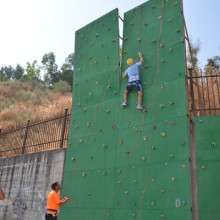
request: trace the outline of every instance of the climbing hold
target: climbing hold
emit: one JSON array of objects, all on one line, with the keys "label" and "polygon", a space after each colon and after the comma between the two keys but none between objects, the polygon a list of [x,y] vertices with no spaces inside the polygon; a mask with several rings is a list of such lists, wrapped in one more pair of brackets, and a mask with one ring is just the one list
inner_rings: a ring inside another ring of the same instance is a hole
[{"label": "climbing hold", "polygon": [[99,62],[98,61],[94,61],[95,64]]},{"label": "climbing hold", "polygon": [[89,56],[89,59],[92,59],[92,56]]},{"label": "climbing hold", "polygon": [[97,85],[100,83],[96,82],[96,86]]},{"label": "climbing hold", "polygon": [[154,206],[155,204],[155,202],[151,202],[151,205]]},{"label": "climbing hold", "polygon": [[160,104],[160,107],[161,109],[165,107],[165,105],[164,104]]},{"label": "climbing hold", "polygon": [[125,37],[124,40],[128,40],[128,37]]},{"label": "climbing hold", "polygon": [[169,51],[170,54],[172,52],[172,48],[170,48]]},{"label": "climbing hold", "polygon": [[109,86],[108,84],[107,89],[110,89],[110,85]]},{"label": "climbing hold", "polygon": [[151,41],[154,43],[157,41],[155,39]]},{"label": "climbing hold", "polygon": [[81,37],[82,38],[85,36],[82,34]]},{"label": "climbing hold", "polygon": [[83,143],[83,140],[79,140],[80,143]]},{"label": "climbing hold", "polygon": [[179,2],[174,2],[173,5],[177,5],[178,3]]},{"label": "climbing hold", "polygon": [[156,179],[154,178],[153,177],[152,182],[156,182]]},{"label": "climbing hold", "polygon": [[86,175],[87,174],[83,172],[82,176],[83,174],[84,178]]},{"label": "climbing hold", "polygon": [[168,22],[171,22],[172,20],[173,19],[168,19]]},{"label": "climbing hold", "polygon": [[110,217],[110,213],[108,213],[108,217]]},{"label": "climbing hold", "polygon": [[105,144],[103,144],[104,149],[105,148],[107,148],[109,147]]},{"label": "climbing hold", "polygon": [[133,182],[136,183],[138,181],[134,179]]},{"label": "climbing hold", "polygon": [[89,121],[88,123],[87,121],[87,127],[91,126],[90,125]]},{"label": "climbing hold", "polygon": [[216,145],[216,143],[214,142],[212,142],[212,146],[215,147]]},{"label": "climbing hold", "polygon": [[108,57],[110,56],[106,56],[106,59],[110,58]]},{"label": "climbing hold", "polygon": [[100,36],[98,35],[100,34],[96,33],[96,37]]},{"label": "climbing hold", "polygon": [[119,175],[121,172],[121,170],[118,170]]},{"label": "climbing hold", "polygon": [[77,124],[75,127],[76,128],[78,128]]},{"label": "climbing hold", "polygon": [[199,123],[202,123],[204,121],[200,120],[199,119]]},{"label": "climbing hold", "polygon": [[183,147],[185,144],[185,142],[180,142],[180,143]]},{"label": "climbing hold", "polygon": [[166,217],[164,215],[160,215],[161,219],[162,218]]},{"label": "climbing hold", "polygon": [[145,69],[149,68],[148,67],[148,65],[145,65]]},{"label": "climbing hold", "polygon": [[95,138],[93,136],[92,141],[95,141]]},{"label": "climbing hold", "polygon": [[132,25],[134,25],[133,21],[131,24]]},{"label": "climbing hold", "polygon": [[115,42],[115,39],[113,37],[112,42]]},{"label": "climbing hold", "polygon": [[115,19],[117,18],[113,17],[113,21],[117,20]]},{"label": "climbing hold", "polygon": [[131,215],[134,217],[137,215],[134,213]]},{"label": "climbing hold", "polygon": [[160,43],[160,47],[164,47],[164,46],[163,42],[161,45]]},{"label": "climbing hold", "polygon": [[157,126],[153,125],[153,129],[156,129],[156,127]]},{"label": "climbing hold", "polygon": [[105,111],[108,113],[111,111],[108,109]]},{"label": "climbing hold", "polygon": [[86,42],[87,42],[87,39],[83,40]]},{"label": "climbing hold", "polygon": [[106,175],[106,172],[104,170],[103,175]]},{"label": "climbing hold", "polygon": [[115,125],[112,125],[113,130],[115,127]]},{"label": "climbing hold", "polygon": [[108,31],[111,29],[109,27],[105,29]]},{"label": "climbing hold", "polygon": [[145,136],[143,136],[143,140],[146,141],[147,139],[147,137]]},{"label": "climbing hold", "polygon": [[122,140],[119,140],[119,143],[120,145],[124,143],[123,142]]},{"label": "climbing hold", "polygon": [[173,122],[169,122],[173,125],[176,123],[172,121]]},{"label": "climbing hold", "polygon": [[166,60],[161,60],[162,63],[166,62],[164,61]]},{"label": "climbing hold", "polygon": [[187,204],[186,203],[186,201],[182,201],[183,205]]},{"label": "climbing hold", "polygon": [[117,200],[116,205],[119,205],[119,202]]},{"label": "climbing hold", "polygon": [[92,44],[94,43],[90,42],[90,46],[94,45]]},{"label": "climbing hold", "polygon": [[161,133],[161,136],[164,136],[162,137],[166,136],[166,133]]},{"label": "climbing hold", "polygon": [[144,157],[142,157],[142,160],[145,161],[147,159]]},{"label": "climbing hold", "polygon": [[130,125],[131,123],[132,122],[127,122],[127,125]]},{"label": "climbing hold", "polygon": [[76,158],[72,158],[73,162],[75,159]]},{"label": "climbing hold", "polygon": [[87,82],[87,78],[86,79],[85,77],[84,82]]},{"label": "climbing hold", "polygon": [[174,158],[174,155],[172,154],[171,153],[170,158]]},{"label": "climbing hold", "polygon": [[151,147],[153,151],[155,148],[154,146]]},{"label": "climbing hold", "polygon": [[100,129],[99,127],[98,131],[102,131],[101,127]]},{"label": "climbing hold", "polygon": [[144,24],[145,26],[149,24],[147,23],[146,21]]},{"label": "climbing hold", "polygon": [[100,44],[100,47],[103,47],[103,44]]},{"label": "climbing hold", "polygon": [[136,206],[136,203],[135,202],[131,203],[134,205],[132,206]]},{"label": "climbing hold", "polygon": [[172,178],[173,183],[176,179],[176,177],[172,177]]},{"label": "climbing hold", "polygon": [[165,166],[169,165],[167,164],[169,163],[165,162]]},{"label": "climbing hold", "polygon": [[86,111],[86,108],[84,108],[83,111]]},{"label": "climbing hold", "polygon": [[162,85],[159,87],[162,89],[165,87]]},{"label": "climbing hold", "polygon": [[130,153],[130,150],[126,150],[126,153]]},{"label": "climbing hold", "polygon": [[186,168],[186,164],[183,164],[182,167],[185,168]]},{"label": "climbing hold", "polygon": [[202,168],[203,169],[207,168],[203,165]]},{"label": "climbing hold", "polygon": [[138,41],[141,41],[141,38],[138,38]]},{"label": "climbing hold", "polygon": [[177,34],[179,31],[180,33],[180,29],[176,29]]},{"label": "climbing hold", "polygon": [[156,7],[155,5],[152,5],[152,9]]},{"label": "climbing hold", "polygon": [[159,16],[158,19],[160,20],[162,17],[163,16]]},{"label": "climbing hold", "polygon": [[180,72],[177,74],[182,75],[182,72]]},{"label": "climbing hold", "polygon": [[161,190],[161,193],[164,193],[165,191],[166,190]]},{"label": "climbing hold", "polygon": [[88,197],[89,196],[92,194],[88,193]]},{"label": "climbing hold", "polygon": [[125,194],[128,194],[128,191],[125,191]]},{"label": "climbing hold", "polygon": [[92,94],[90,91],[89,93],[90,97]]},{"label": "climbing hold", "polygon": [[170,101],[170,106],[173,106],[174,104],[174,102]]},{"label": "climbing hold", "polygon": [[147,84],[146,80],[145,82],[142,83],[146,86]]},{"label": "climbing hold", "polygon": [[76,86],[79,84],[75,83],[75,87]]},{"label": "climbing hold", "polygon": [[126,52],[128,51],[124,51],[124,54],[128,53]]},{"label": "climbing hold", "polygon": [[93,157],[94,156],[90,155],[90,159],[93,159]]}]

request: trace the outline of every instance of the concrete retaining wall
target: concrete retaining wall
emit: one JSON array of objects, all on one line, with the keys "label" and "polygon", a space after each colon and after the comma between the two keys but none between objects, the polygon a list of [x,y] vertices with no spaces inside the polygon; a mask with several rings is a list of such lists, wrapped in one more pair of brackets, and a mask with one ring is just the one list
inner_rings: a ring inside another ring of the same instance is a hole
[{"label": "concrete retaining wall", "polygon": [[10,220],[14,219],[18,220],[37,220],[44,219],[44,215],[46,207],[47,197],[48,194],[51,190],[50,186],[52,181],[57,181],[62,182],[63,174],[63,169],[65,157],[66,149],[57,149],[59,150],[47,151],[38,153],[23,155],[15,157],[9,158],[0,158],[0,182],[5,193],[6,198],[4,201],[0,201],[0,220]]}]

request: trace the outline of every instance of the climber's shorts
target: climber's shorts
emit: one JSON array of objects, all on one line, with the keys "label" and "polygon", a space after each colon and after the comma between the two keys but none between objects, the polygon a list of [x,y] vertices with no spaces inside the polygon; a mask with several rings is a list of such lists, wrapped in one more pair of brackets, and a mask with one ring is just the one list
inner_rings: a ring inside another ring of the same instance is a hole
[{"label": "climber's shorts", "polygon": [[134,87],[136,90],[137,91],[142,91],[142,87],[140,81],[138,80],[139,81],[128,82],[126,89],[126,90],[131,91]]}]

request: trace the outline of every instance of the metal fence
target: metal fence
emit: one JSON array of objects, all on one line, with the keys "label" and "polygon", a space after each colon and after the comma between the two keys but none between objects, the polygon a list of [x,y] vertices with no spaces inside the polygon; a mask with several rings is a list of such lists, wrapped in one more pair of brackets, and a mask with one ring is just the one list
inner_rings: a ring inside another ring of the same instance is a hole
[{"label": "metal fence", "polygon": [[192,115],[202,116],[215,115],[220,115],[220,71],[215,70],[210,68],[210,69],[205,72],[201,71],[194,71],[191,67],[189,70],[188,84],[189,86],[189,111],[190,111]]},{"label": "metal fence", "polygon": [[65,109],[65,113],[61,115],[42,121],[35,122],[27,121],[27,125],[7,132],[0,133],[0,157],[10,157],[22,154],[32,153],[42,151],[68,147],[67,146],[67,142],[70,122],[71,114],[68,113],[68,109]]}]

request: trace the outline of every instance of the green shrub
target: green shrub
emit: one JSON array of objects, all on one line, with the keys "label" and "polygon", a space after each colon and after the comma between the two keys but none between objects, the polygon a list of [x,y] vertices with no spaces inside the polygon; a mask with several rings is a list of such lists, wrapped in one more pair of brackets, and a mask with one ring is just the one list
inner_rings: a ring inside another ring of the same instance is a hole
[{"label": "green shrub", "polygon": [[63,81],[58,81],[60,82],[55,83],[53,86],[54,91],[57,92],[58,92],[62,93],[69,92],[72,90],[71,87],[67,82]]}]

